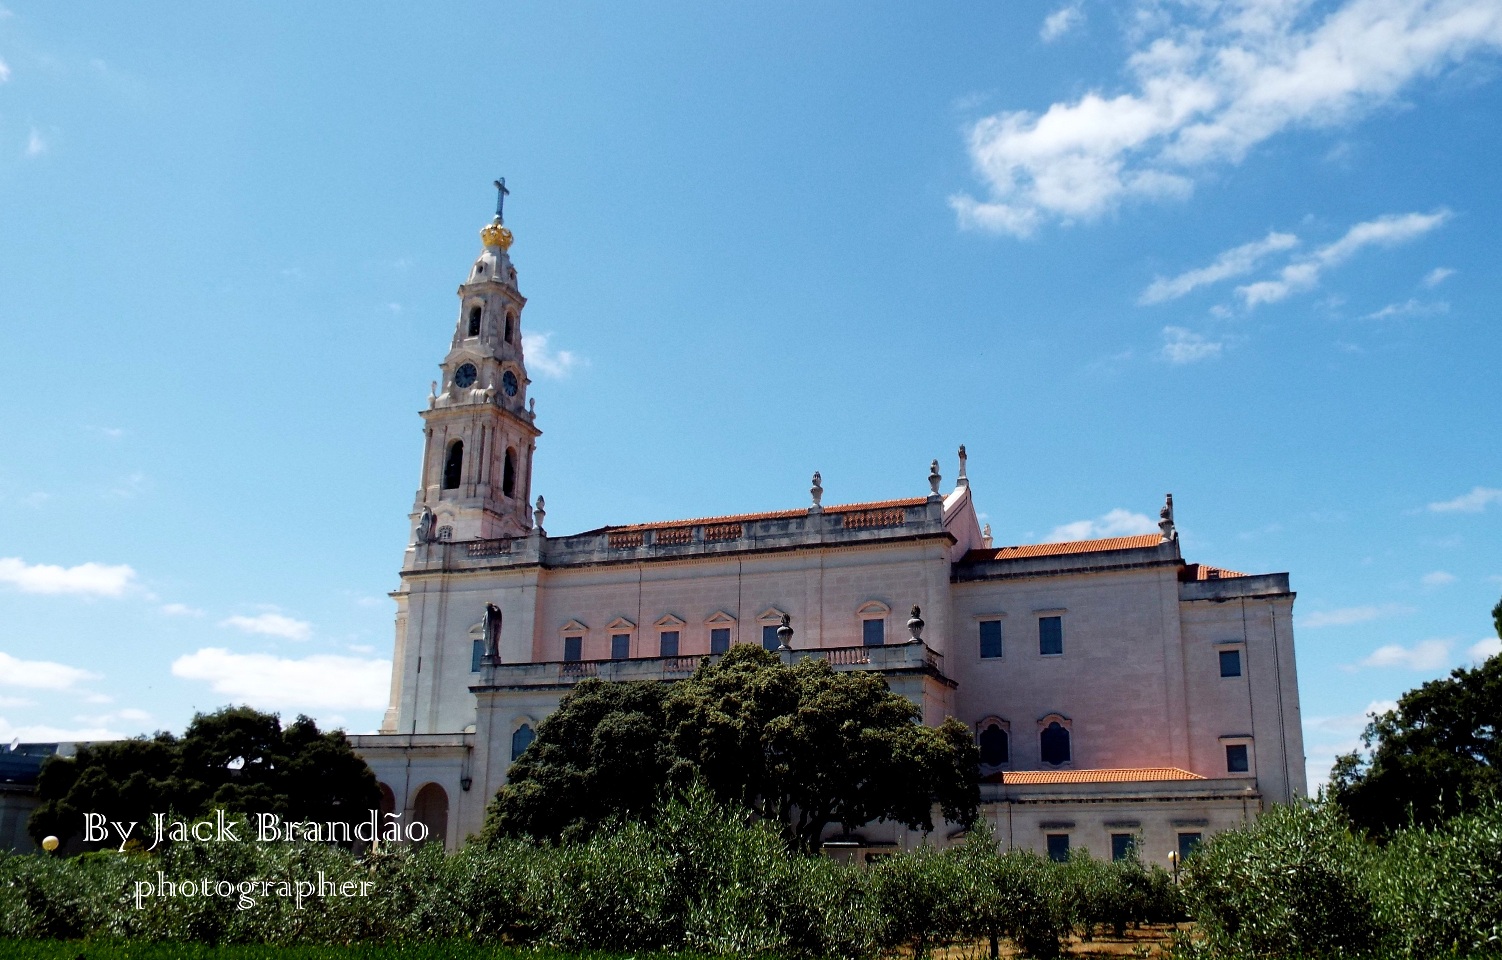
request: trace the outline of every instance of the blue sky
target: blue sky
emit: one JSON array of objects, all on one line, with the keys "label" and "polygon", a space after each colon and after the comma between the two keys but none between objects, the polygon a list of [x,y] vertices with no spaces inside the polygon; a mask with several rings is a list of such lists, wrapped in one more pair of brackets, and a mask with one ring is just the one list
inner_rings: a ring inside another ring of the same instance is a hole
[{"label": "blue sky", "polygon": [[364,732],[378,725],[389,667],[392,602],[420,456],[419,410],[451,334],[460,282],[492,205],[491,179],[506,175],[541,438],[534,487],[548,498],[548,530],[802,505],[815,468],[831,503],[922,494],[931,457],[952,477],[956,445],[967,443],[973,488],[999,543],[1137,532],[1173,490],[1186,558],[1251,572],[1291,572],[1310,772],[1320,778],[1373,706],[1494,649],[1488,611],[1502,592],[1501,338],[1502,0],[1281,0],[951,4],[489,4],[69,4],[5,0],[0,13],[0,740],[96,737],[183,726],[193,712],[240,700]]}]

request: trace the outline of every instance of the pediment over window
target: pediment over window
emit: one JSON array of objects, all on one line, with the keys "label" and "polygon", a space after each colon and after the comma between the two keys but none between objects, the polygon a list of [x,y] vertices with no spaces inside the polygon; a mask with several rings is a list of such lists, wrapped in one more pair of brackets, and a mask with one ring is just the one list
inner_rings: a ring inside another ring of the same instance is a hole
[{"label": "pediment over window", "polygon": [[637,624],[624,617],[619,617],[608,623],[606,629],[614,631],[628,631],[635,630]]},{"label": "pediment over window", "polygon": [[872,600],[861,605],[856,611],[858,616],[863,617],[884,617],[890,613],[891,609],[887,604],[877,600]]},{"label": "pediment over window", "polygon": [[730,614],[724,611],[719,611],[707,618],[705,622],[708,625],[732,625],[736,623],[736,618]]},{"label": "pediment over window", "polygon": [[670,627],[678,627],[685,626],[686,622],[682,619],[672,614],[668,614],[654,622],[654,626],[665,628]]},{"label": "pediment over window", "polygon": [[1045,728],[1052,723],[1058,723],[1066,729],[1070,728],[1071,724],[1071,720],[1067,717],[1059,713],[1050,713],[1038,719],[1038,727]]},{"label": "pediment over window", "polygon": [[569,634],[580,634],[587,633],[589,629],[586,625],[576,619],[571,619],[560,628],[560,633]]},{"label": "pediment over window", "polygon": [[786,614],[782,610],[776,607],[769,607],[757,616],[756,621],[759,623],[780,623],[782,618]]}]

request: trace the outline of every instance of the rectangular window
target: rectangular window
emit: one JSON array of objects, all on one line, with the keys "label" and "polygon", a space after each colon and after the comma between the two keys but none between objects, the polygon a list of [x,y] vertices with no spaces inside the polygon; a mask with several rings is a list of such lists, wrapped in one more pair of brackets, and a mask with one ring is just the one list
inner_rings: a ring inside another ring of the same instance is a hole
[{"label": "rectangular window", "polygon": [[471,672],[480,672],[484,653],[483,640],[479,639],[473,640]]},{"label": "rectangular window", "polygon": [[863,645],[868,646],[884,645],[884,619],[867,619],[862,622],[862,633]]},{"label": "rectangular window", "polygon": [[1111,843],[1112,857],[1113,861],[1121,861],[1131,859],[1136,849],[1136,835],[1131,833],[1111,833]]},{"label": "rectangular window", "polygon": [[1227,769],[1231,773],[1244,773],[1249,772],[1249,765],[1248,746],[1244,744],[1227,744],[1225,748]]},{"label": "rectangular window", "polygon": [[621,633],[619,634],[613,634],[611,638],[611,659],[616,660],[621,660],[629,658],[630,654],[630,634]]},{"label": "rectangular window", "polygon": [[576,662],[582,660],[582,636],[566,636],[564,639],[564,660],[567,662]]},{"label": "rectangular window", "polygon": [[762,644],[765,650],[774,651],[779,647],[779,641],[777,635],[778,625],[770,624],[762,625]]},{"label": "rectangular window", "polygon": [[679,631],[664,631],[660,633],[660,656],[665,657],[675,657],[679,655],[679,645],[680,635]]},{"label": "rectangular window", "polygon": [[1039,618],[1039,649],[1040,655],[1061,655],[1063,651],[1062,620],[1061,616],[1048,616]]},{"label": "rectangular window", "polygon": [[980,658],[1001,658],[1003,654],[1002,639],[1002,623],[998,620],[987,620],[979,622]]},{"label": "rectangular window", "polygon": [[1068,834],[1051,834],[1046,835],[1047,854],[1050,860],[1057,862],[1066,862],[1069,858],[1070,847]]},{"label": "rectangular window", "polygon": [[1181,863],[1195,852],[1202,842],[1202,834],[1198,832],[1182,832],[1177,834],[1178,846],[1178,858]]},{"label": "rectangular window", "polygon": [[721,654],[727,652],[730,646],[731,632],[730,628],[712,628],[710,638],[710,654]]},{"label": "rectangular window", "polygon": [[1242,673],[1240,650],[1236,649],[1219,651],[1220,677],[1240,677]]}]

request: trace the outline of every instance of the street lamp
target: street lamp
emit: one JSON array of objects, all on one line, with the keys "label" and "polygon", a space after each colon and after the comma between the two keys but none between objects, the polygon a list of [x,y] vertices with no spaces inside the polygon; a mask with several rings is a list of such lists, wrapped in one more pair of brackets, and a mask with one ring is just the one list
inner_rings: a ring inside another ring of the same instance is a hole
[{"label": "street lamp", "polygon": [[1173,851],[1169,853],[1168,857],[1172,866],[1175,885],[1179,884],[1179,855],[1177,851]]}]

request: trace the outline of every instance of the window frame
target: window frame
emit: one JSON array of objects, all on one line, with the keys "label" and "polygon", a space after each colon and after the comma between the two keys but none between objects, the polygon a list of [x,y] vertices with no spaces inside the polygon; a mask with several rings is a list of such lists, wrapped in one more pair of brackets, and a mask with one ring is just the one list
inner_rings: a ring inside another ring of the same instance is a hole
[{"label": "window frame", "polygon": [[[1254,738],[1248,735],[1232,735],[1219,737],[1219,743],[1222,749],[1226,777],[1251,778],[1256,778],[1256,766],[1254,744]],[[1244,751],[1246,770],[1232,770],[1231,761],[1233,748],[1239,748]]]},{"label": "window frame", "polygon": [[1009,722],[1002,718],[993,715],[984,718],[975,724],[975,734],[977,749],[981,750],[981,737],[986,731],[994,728],[1000,731],[1005,739],[1006,756],[998,763],[989,763],[981,755],[981,767],[992,771],[999,770],[1010,766],[1012,761],[1011,754],[1011,734]]},{"label": "window frame", "polygon": [[[563,663],[583,662],[583,646],[584,636],[580,634],[565,634],[563,638]],[[570,656],[570,642],[574,645],[573,656]]]},{"label": "window frame", "polygon": [[[860,646],[865,647],[883,646],[887,645],[887,638],[889,633],[887,621],[891,614],[891,606],[880,600],[872,599],[861,604],[855,612],[859,627],[857,632]],[[872,621],[880,621],[881,643],[877,644],[868,642],[866,624]]]},{"label": "window frame", "polygon": [[[725,610],[719,610],[705,619],[704,623],[707,644],[706,649],[710,655],[719,655],[729,650],[737,641],[737,630],[738,622],[736,618]],[[719,630],[727,631],[727,641],[723,650],[715,650],[715,632]]]},{"label": "window frame", "polygon": [[[1220,679],[1243,679],[1247,674],[1247,661],[1244,642],[1238,642],[1216,643],[1215,648],[1217,656],[1217,671]],[[1230,653],[1236,654],[1238,670],[1237,674],[1225,674],[1224,669],[1224,656]]]},{"label": "window frame", "polygon": [[[1070,832],[1049,832],[1044,834],[1045,840],[1045,854],[1050,861],[1054,862],[1063,863],[1068,861],[1071,851]],[[1062,840],[1061,848],[1057,849],[1055,841]]]},{"label": "window frame", "polygon": [[[973,618],[977,624],[978,659],[983,660],[1005,660],[1005,631],[1004,622],[1005,614],[992,614],[990,615],[978,615]],[[996,627],[996,651],[993,655],[986,652],[985,626],[993,623]]]},{"label": "window frame", "polygon": [[[1037,622],[1039,657],[1062,657],[1065,653],[1065,634],[1063,628],[1064,610],[1058,609],[1033,611]],[[1044,623],[1049,621],[1056,622],[1058,626],[1057,641],[1058,649],[1054,651],[1044,651]]]},{"label": "window frame", "polygon": [[[1072,721],[1067,717],[1059,713],[1049,713],[1037,721],[1037,742],[1039,762],[1049,768],[1058,769],[1071,768],[1074,762],[1074,748],[1072,734]],[[1043,735],[1056,724],[1061,728],[1065,735],[1066,756],[1058,763],[1044,759]]]},{"label": "window frame", "polygon": [[1132,859],[1134,855],[1140,850],[1140,836],[1134,832],[1118,832],[1114,831],[1109,834],[1110,840],[1112,862],[1119,862]]}]

